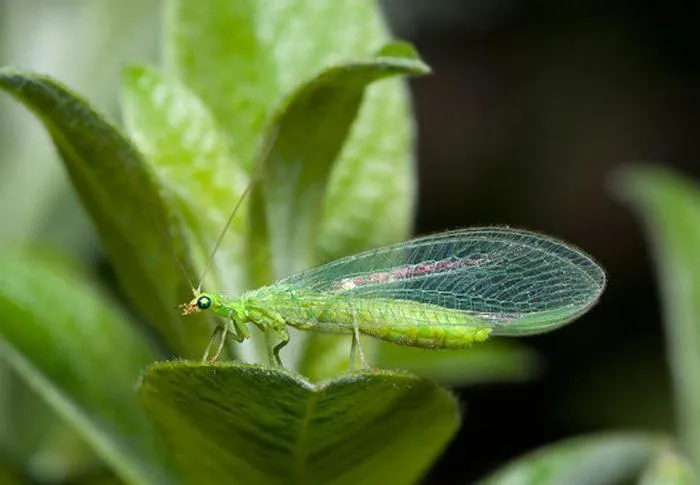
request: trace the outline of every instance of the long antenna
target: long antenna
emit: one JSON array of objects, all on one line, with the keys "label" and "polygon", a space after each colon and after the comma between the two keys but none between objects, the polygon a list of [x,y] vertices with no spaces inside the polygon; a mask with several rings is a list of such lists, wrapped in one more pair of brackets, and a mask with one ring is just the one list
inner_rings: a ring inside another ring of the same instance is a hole
[{"label": "long antenna", "polygon": [[[149,213],[153,222],[161,234],[169,243],[167,245],[181,272],[189,284],[191,288],[194,288],[194,282],[189,274],[186,270],[186,268],[179,256],[177,250],[174,245],[175,238],[171,237],[170,233],[163,225],[160,220],[156,215],[154,209],[149,204],[148,207]],[[168,214],[166,209],[165,214],[167,219]]]},{"label": "long antenna", "polygon": [[278,130],[275,128],[267,138],[266,137],[264,148],[255,165],[251,179],[248,185],[237,201],[212,250],[204,269],[201,274],[195,294],[199,294],[205,277],[212,265],[215,255],[219,248],[238,211],[259,177],[271,151],[273,145],[277,137]]}]

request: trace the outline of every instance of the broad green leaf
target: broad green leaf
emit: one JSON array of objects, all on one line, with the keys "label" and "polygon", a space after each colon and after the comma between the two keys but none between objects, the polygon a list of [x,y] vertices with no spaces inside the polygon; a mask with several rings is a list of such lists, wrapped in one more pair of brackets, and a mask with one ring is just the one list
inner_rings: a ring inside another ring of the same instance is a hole
[{"label": "broad green leaf", "polygon": [[[228,140],[207,107],[189,88],[173,78],[169,78],[152,68],[134,66],[124,71],[123,109],[126,124],[137,146],[151,164],[162,183],[168,190],[173,206],[177,207],[190,230],[192,239],[198,243],[194,245],[199,251],[199,268],[203,267],[232,209],[248,183],[248,177],[241,168],[240,162],[231,154]],[[220,276],[212,287],[236,295],[247,289],[246,241],[247,213],[244,209],[237,214],[212,269],[214,273]]]},{"label": "broad green leaf", "polygon": [[107,299],[93,289],[94,284],[72,268],[54,258],[35,252],[16,252],[5,250],[0,253],[0,354],[61,417],[73,425],[94,448],[103,460],[108,463],[126,480],[132,483],[173,483],[156,435],[139,407],[134,388],[141,369],[158,356]]},{"label": "broad green leaf", "polygon": [[[415,132],[407,87],[402,79],[387,79],[369,86],[365,91],[364,99],[345,143],[333,167],[324,200],[317,242],[317,261],[328,261],[367,249],[404,240],[410,236],[413,221],[416,186],[414,160]],[[419,60],[419,56],[409,44],[396,42],[389,44],[378,53],[379,57],[402,58]],[[429,68],[424,65],[422,74],[426,74]]]},{"label": "broad green leaf", "polygon": [[693,485],[698,483],[697,476],[692,469],[686,458],[673,449],[670,445],[662,449],[644,473],[638,485]]},{"label": "broad green leaf", "polygon": [[491,382],[524,382],[533,379],[540,371],[541,363],[535,352],[522,345],[507,341],[490,341],[462,350],[429,350],[381,343],[372,364],[385,369],[402,369],[446,385],[467,385]]},{"label": "broad green leaf", "polygon": [[[279,0],[272,2],[215,0],[206,2],[177,1],[167,2],[164,46],[166,70],[189,84],[211,109],[232,141],[232,150],[245,164],[254,159],[269,119],[278,109],[279,105],[312,76],[333,65],[343,65],[372,55],[391,40],[376,0],[338,0],[331,2],[309,2],[305,0]],[[331,174],[321,207],[317,261],[327,261],[364,249],[405,239],[410,233],[415,193],[415,176],[413,164],[413,124],[405,84],[400,80],[386,80],[369,88]],[[381,57],[418,59],[415,51],[406,44],[394,43],[381,51]],[[299,151],[315,149],[308,142]],[[313,126],[314,119],[308,119],[304,126]],[[355,115],[351,109],[343,116]],[[428,71],[423,64],[420,73]]]},{"label": "broad green leaf", "polygon": [[209,332],[200,320],[191,320],[186,327],[173,308],[190,294],[189,286],[175,260],[174,251],[183,259],[181,238],[171,236],[169,232],[178,232],[151,176],[144,165],[143,158],[113,124],[81,98],[57,82],[45,76],[3,67],[0,71],[0,88],[6,91],[33,112],[45,126],[60,153],[72,182],[86,210],[93,221],[125,291],[140,311],[159,329],[175,351],[182,355],[198,355],[205,344]]},{"label": "broad green leaf", "polygon": [[385,44],[390,38],[375,0],[338,0],[331,2],[311,2],[304,0],[278,0],[274,2],[262,2],[255,0],[212,0],[205,2],[175,0],[166,3],[163,49],[166,70],[188,84],[212,110],[223,128],[233,141],[233,150],[242,160],[251,163],[267,121],[280,103],[313,74],[330,65],[368,56]]},{"label": "broad green leaf", "polygon": [[279,278],[307,268],[318,261],[315,255],[317,230],[323,201],[334,162],[342,147],[360,107],[366,86],[378,80],[397,75],[417,75],[427,72],[427,68],[418,58],[386,57],[381,56],[329,68],[300,87],[287,102],[274,123],[277,137],[267,161],[265,175],[261,185],[265,200],[267,224],[273,261],[273,274]]},{"label": "broad green leaf", "polygon": [[140,389],[142,401],[150,416],[165,438],[188,483],[199,484],[204,476],[212,483],[249,484],[316,484],[415,483],[443,448],[459,425],[455,400],[448,392],[425,380],[404,373],[372,372],[350,374],[319,385],[313,385],[284,371],[248,365],[210,365],[183,363],[158,363],[146,370]]},{"label": "broad green leaf", "polygon": [[670,360],[675,389],[680,439],[693,465],[700,470],[700,297],[700,203],[700,188],[695,182],[661,167],[635,167],[622,172],[617,177],[619,193],[641,218],[651,244],[659,280],[669,349],[667,353]]},{"label": "broad green leaf", "polygon": [[649,434],[633,433],[609,433],[575,438],[550,445],[530,453],[506,465],[501,469],[481,481],[480,485],[615,485],[622,481],[635,478],[653,455],[658,447],[661,439]]}]

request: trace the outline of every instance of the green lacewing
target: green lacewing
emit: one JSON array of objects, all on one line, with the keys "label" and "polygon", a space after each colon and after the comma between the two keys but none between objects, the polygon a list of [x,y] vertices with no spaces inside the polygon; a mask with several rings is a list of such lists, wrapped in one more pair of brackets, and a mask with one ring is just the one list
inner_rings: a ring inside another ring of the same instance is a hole
[{"label": "green lacewing", "polygon": [[431,349],[464,348],[493,336],[516,336],[545,332],[565,324],[582,315],[596,303],[605,287],[606,277],[602,268],[590,257],[575,247],[545,235],[507,227],[478,227],[436,234],[352,255],[286,278],[235,298],[194,290],[194,298],[182,307],[184,314],[210,310],[224,319],[212,336],[204,357],[208,361],[213,341],[220,336],[218,347],[211,360],[219,359],[227,334],[239,342],[248,338],[251,324],[277,338],[279,342],[273,349],[268,342],[268,353],[271,363],[281,365],[279,351],[289,340],[288,325],[302,330],[352,335],[351,363],[357,348],[364,364],[364,358],[359,347],[359,335],[364,334],[397,344]]}]

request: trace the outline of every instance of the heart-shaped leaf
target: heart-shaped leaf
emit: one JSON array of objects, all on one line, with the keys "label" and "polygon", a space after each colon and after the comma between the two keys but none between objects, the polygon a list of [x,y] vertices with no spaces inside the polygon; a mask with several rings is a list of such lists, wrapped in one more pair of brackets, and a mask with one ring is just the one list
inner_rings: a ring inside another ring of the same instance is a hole
[{"label": "heart-shaped leaf", "polygon": [[207,365],[187,363],[159,363],[151,366],[144,375],[140,390],[142,401],[150,416],[165,438],[188,483],[200,483],[203,476],[211,483],[250,484],[315,484],[414,483],[442,450],[456,429],[459,421],[455,400],[448,392],[425,380],[408,374],[377,371],[350,374],[318,385],[313,385],[287,372],[249,365]]}]

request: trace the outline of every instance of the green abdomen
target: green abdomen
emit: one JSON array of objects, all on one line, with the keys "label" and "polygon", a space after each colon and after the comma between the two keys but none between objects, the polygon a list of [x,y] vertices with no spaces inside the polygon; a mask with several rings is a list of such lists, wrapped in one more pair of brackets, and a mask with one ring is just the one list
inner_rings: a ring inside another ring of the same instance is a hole
[{"label": "green abdomen", "polygon": [[264,307],[269,311],[279,315],[289,325],[306,330],[337,333],[351,333],[355,325],[361,333],[402,345],[429,348],[464,348],[475,342],[487,340],[491,330],[476,318],[463,311],[413,301],[392,299],[343,298],[321,295],[294,295],[289,293],[287,298],[252,298],[246,305]]}]

